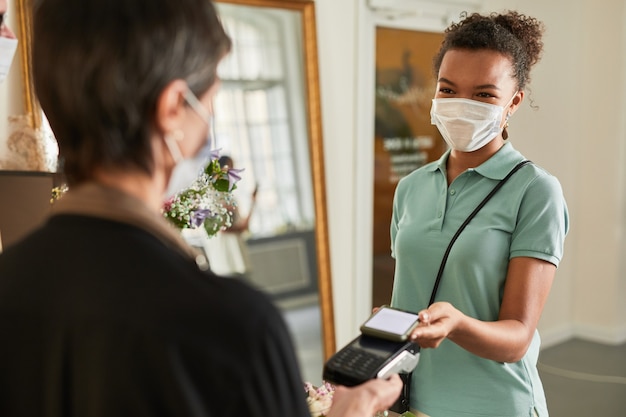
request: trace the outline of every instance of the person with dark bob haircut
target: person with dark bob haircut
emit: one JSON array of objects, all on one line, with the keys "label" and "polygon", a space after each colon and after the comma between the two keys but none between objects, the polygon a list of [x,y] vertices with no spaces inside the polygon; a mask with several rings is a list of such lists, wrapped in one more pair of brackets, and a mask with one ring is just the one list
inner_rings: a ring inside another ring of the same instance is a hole
[{"label": "person with dark bob haircut", "polygon": [[[33,63],[36,92],[56,137],[69,191],[54,204],[51,217],[29,236],[7,248],[0,256],[0,314],[2,371],[0,375],[0,415],[49,417],[158,416],[232,417],[309,416],[303,385],[290,336],[279,311],[266,296],[239,280],[219,277],[209,272],[206,260],[191,249],[159,211],[173,171],[183,159],[193,157],[206,142],[217,84],[216,67],[232,46],[210,0],[44,0],[35,5]],[[387,380],[374,380],[353,388],[338,387],[329,416],[369,417],[393,404],[403,386],[397,375]]]},{"label": "person with dark bob haircut", "polygon": [[[420,360],[412,376],[409,399],[411,408],[418,417],[496,417],[548,416],[547,404],[537,369],[540,342],[537,325],[562,256],[565,236],[568,230],[568,212],[559,181],[543,169],[525,160],[509,141],[508,123],[523,101],[531,69],[540,59],[544,26],[537,19],[512,11],[502,13],[466,15],[446,30],[441,47],[433,62],[437,83],[430,116],[449,148],[439,160],[423,166],[402,179],[395,192],[391,229],[392,251],[396,263],[391,306],[419,313],[420,323],[410,336],[422,347]],[[510,172],[510,177],[462,230],[465,220]]]}]

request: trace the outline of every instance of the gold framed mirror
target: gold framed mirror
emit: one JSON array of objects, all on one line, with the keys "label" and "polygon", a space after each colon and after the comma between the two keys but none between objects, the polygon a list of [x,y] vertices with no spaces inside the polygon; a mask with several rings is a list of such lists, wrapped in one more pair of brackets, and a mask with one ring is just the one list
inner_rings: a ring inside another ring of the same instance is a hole
[{"label": "gold framed mirror", "polygon": [[[296,49],[291,49],[287,52],[275,50],[266,54],[270,59],[261,59],[258,68],[248,60],[233,71],[238,74],[246,73],[249,75],[240,77],[245,80],[232,80],[230,76],[219,75],[222,80],[222,90],[233,88],[250,91],[258,91],[264,89],[263,85],[272,85],[266,89],[273,88],[280,83],[279,79],[299,77],[301,81],[291,82],[297,86],[291,89],[302,87],[302,93],[299,99],[286,99],[292,113],[297,107],[301,109],[303,117],[303,141],[308,153],[305,161],[293,162],[309,167],[311,177],[304,180],[311,182],[307,187],[312,188],[312,204],[314,208],[314,223],[312,229],[315,240],[314,246],[317,280],[317,288],[321,321],[321,334],[323,350],[323,358],[329,358],[335,351],[335,334],[330,269],[328,227],[326,215],[325,179],[318,69],[315,12],[315,3],[309,0],[217,0],[216,2],[226,28],[229,33],[229,25],[236,26],[244,22],[247,47],[251,46],[250,33],[257,27],[270,26],[260,30],[265,34],[272,32],[268,37],[273,45],[268,49],[285,49],[290,47],[288,43],[294,43]],[[290,35],[273,33],[277,27],[282,25],[285,20],[296,20],[292,28],[297,32]],[[274,61],[287,61],[295,59],[291,55],[297,55],[296,63],[288,64],[283,70],[277,69],[271,74]],[[217,141],[220,141],[220,108],[218,99],[216,106],[216,121]],[[235,16],[236,24],[226,20],[227,16]],[[231,55],[237,55],[237,40]],[[246,161],[242,165],[247,167],[248,159],[242,158]],[[291,129],[292,136],[299,136]],[[247,53],[256,53],[246,48]],[[230,37],[237,37],[232,32]]]},{"label": "gold framed mirror", "polygon": [[18,20],[18,27],[17,34],[19,42],[18,46],[20,53],[21,67],[23,86],[23,98],[25,114],[30,117],[31,126],[36,129],[40,128],[42,119],[41,114],[41,109],[38,104],[34,89],[31,69],[32,27],[32,17],[33,5],[32,0],[15,0],[14,5]]},{"label": "gold framed mirror", "polygon": [[[287,11],[294,14],[297,25],[298,36],[294,37],[301,63],[301,73],[302,95],[297,103],[292,100],[288,103],[290,108],[299,107],[302,113],[302,126],[306,140],[302,147],[309,153],[303,156],[310,173],[311,204],[315,222],[311,226],[311,235],[314,242],[312,277],[315,282],[319,307],[321,334],[322,358],[327,360],[335,351],[335,336],[330,267],[328,227],[326,209],[326,198],[324,161],[317,54],[315,11],[314,0],[218,0],[217,3],[268,10]],[[31,116],[32,127],[39,129],[42,125],[43,116],[35,94],[31,70],[32,24],[33,0],[14,0],[13,7],[18,18],[19,25],[18,30],[24,97],[24,111]]]}]

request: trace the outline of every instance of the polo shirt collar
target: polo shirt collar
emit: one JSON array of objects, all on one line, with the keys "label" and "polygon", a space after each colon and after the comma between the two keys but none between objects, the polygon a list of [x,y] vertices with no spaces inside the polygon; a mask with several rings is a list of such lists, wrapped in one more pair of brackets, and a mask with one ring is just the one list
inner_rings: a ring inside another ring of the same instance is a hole
[{"label": "polo shirt collar", "polygon": [[[517,163],[521,162],[523,158],[520,153],[516,150],[510,142],[506,141],[502,147],[489,159],[479,166],[473,169],[476,172],[484,177],[496,180],[500,180],[504,178]],[[448,149],[439,159],[435,164],[428,166],[429,171],[434,171],[439,170],[445,174],[446,172],[446,164],[451,151]]]}]

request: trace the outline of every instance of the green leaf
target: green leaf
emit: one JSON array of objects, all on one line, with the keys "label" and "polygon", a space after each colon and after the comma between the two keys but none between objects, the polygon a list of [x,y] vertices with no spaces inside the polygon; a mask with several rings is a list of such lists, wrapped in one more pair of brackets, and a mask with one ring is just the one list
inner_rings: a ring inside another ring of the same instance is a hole
[{"label": "green leaf", "polygon": [[219,172],[221,169],[217,160],[213,160],[211,163],[207,164],[206,168],[205,169],[205,173],[210,176],[212,176],[215,172]]},{"label": "green leaf", "polygon": [[214,186],[215,189],[221,192],[225,192],[229,191],[229,183],[228,179],[219,179],[215,181]]}]

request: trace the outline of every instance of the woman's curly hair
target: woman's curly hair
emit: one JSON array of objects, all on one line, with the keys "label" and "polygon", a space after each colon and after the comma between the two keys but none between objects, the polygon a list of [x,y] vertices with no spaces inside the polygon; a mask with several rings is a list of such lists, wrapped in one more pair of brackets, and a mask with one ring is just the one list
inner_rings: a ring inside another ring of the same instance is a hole
[{"label": "woman's curly hair", "polygon": [[530,68],[540,60],[543,48],[542,35],[544,31],[543,23],[534,18],[513,11],[509,11],[503,14],[493,13],[487,16],[476,13],[470,15],[464,14],[461,21],[453,24],[446,29],[441,47],[433,62],[435,75],[438,74],[443,58],[447,51],[451,49],[468,49],[472,50],[485,49],[493,50],[510,57],[514,71],[512,75],[516,78],[519,89],[523,89],[530,80]]}]

